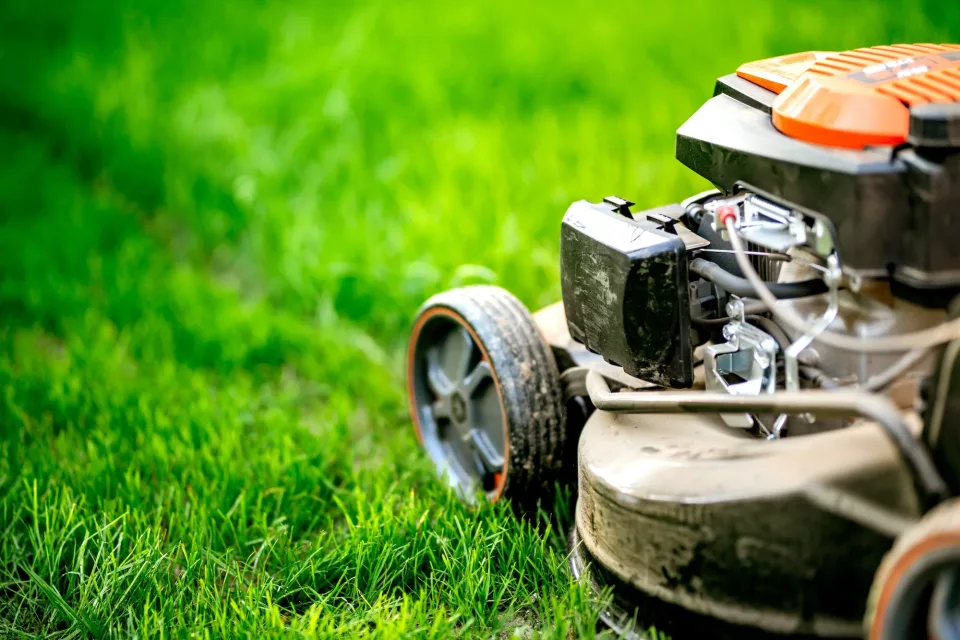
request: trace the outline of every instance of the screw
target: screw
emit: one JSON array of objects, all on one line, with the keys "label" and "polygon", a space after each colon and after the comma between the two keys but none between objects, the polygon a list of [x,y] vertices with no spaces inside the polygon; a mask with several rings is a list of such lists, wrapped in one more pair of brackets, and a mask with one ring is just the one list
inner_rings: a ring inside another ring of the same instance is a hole
[{"label": "screw", "polygon": [[734,298],[727,303],[725,309],[728,317],[733,318],[741,319],[743,315],[743,302],[738,298]]},{"label": "screw", "polygon": [[831,289],[836,287],[839,285],[842,278],[842,271],[839,265],[839,261],[836,254],[831,254],[827,259],[827,271],[824,277],[824,281]]},{"label": "screw", "polygon": [[734,323],[730,323],[723,326],[722,334],[725,339],[729,341],[733,341],[737,336],[739,332],[738,325]]}]

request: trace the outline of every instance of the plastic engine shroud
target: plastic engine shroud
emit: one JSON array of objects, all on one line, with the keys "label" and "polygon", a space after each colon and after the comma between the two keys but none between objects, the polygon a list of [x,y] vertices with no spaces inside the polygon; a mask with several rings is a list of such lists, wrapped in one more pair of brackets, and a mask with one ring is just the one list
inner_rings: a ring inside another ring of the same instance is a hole
[{"label": "plastic engine shroud", "polygon": [[939,307],[960,290],[960,253],[954,249],[960,233],[960,45],[900,45],[834,53],[810,52],[744,64],[738,72],[718,79],[715,94],[677,132],[676,158],[729,194],[745,188],[767,196],[791,208],[832,223],[843,262],[868,277],[892,277],[899,294]]}]

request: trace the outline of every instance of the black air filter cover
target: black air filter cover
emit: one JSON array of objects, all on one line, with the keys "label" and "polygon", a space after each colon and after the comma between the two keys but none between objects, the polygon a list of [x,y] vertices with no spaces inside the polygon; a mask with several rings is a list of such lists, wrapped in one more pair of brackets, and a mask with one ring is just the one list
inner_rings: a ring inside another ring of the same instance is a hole
[{"label": "black air filter cover", "polygon": [[690,337],[689,294],[686,251],[682,239],[667,230],[661,215],[650,221],[641,213],[635,219],[617,211],[614,204],[579,201],[570,206],[563,220],[561,234],[561,269],[563,301],[571,336],[612,363],[620,365],[630,375],[664,386],[689,388],[693,381],[692,347]]}]

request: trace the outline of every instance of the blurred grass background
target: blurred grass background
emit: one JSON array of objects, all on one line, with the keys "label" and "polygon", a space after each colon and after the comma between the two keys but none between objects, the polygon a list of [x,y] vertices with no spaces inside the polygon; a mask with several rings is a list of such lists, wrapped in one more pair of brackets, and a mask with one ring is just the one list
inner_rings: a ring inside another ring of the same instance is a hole
[{"label": "blurred grass background", "polygon": [[477,282],[500,283],[533,308],[558,299],[557,229],[568,202],[616,193],[649,207],[678,200],[704,185],[672,159],[674,130],[711,94],[714,79],[747,60],[808,49],[827,50],[893,42],[960,41],[960,4],[952,0],[711,1],[529,4],[503,0],[482,3],[127,0],[57,3],[6,0],[0,17],[0,637],[473,636],[582,637],[593,633],[599,607],[565,575],[564,542],[570,514],[542,514],[537,525],[516,520],[504,506],[467,511],[442,489],[418,451],[405,411],[400,364],[407,326],[421,300],[443,288]]}]

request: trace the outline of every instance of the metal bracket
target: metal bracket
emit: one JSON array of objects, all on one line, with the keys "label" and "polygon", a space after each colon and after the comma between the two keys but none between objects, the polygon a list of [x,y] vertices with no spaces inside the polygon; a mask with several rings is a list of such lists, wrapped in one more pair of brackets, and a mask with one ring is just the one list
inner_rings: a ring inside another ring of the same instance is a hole
[{"label": "metal bracket", "polygon": [[[750,243],[778,252],[784,252],[793,247],[800,246],[807,246],[818,255],[825,257],[831,254],[834,248],[833,237],[828,226],[816,218],[810,225],[802,213],[780,205],[758,195],[745,191],[727,198],[712,200],[703,207],[714,216],[719,207],[729,205],[737,207],[740,217],[738,227],[741,236]],[[715,228],[722,233],[725,229],[721,220],[715,219]]]},{"label": "metal bracket", "polygon": [[[707,390],[722,392],[732,395],[758,395],[762,393],[774,393],[776,389],[776,355],[779,349],[777,342],[772,336],[743,321],[743,302],[736,298],[728,304],[727,312],[730,317],[735,319],[723,327],[723,334],[728,342],[704,347],[705,382]],[[727,425],[736,428],[751,428],[756,421],[750,413],[720,415]]]}]

